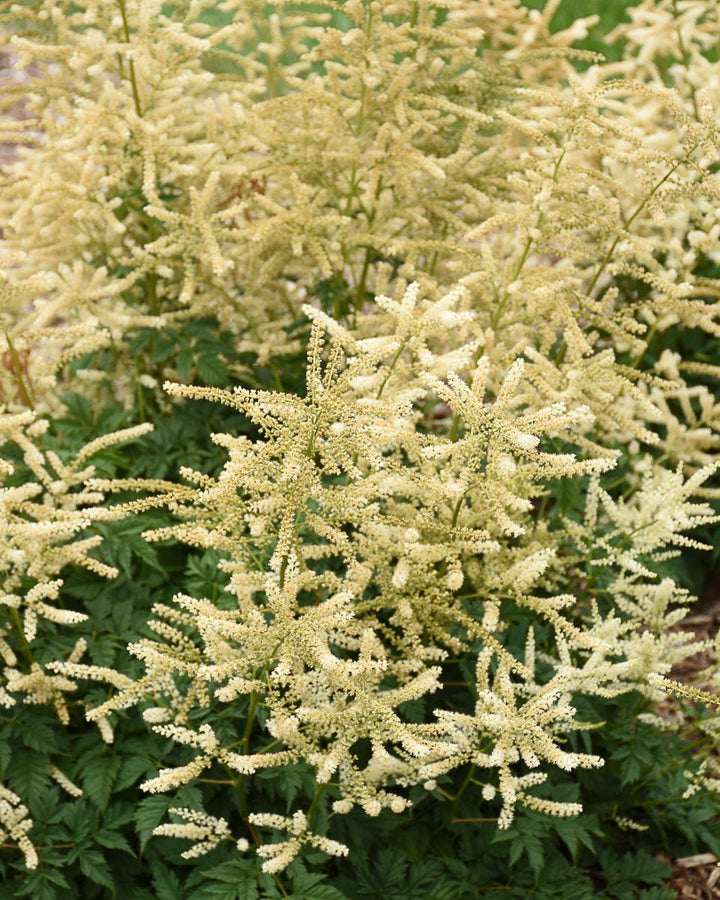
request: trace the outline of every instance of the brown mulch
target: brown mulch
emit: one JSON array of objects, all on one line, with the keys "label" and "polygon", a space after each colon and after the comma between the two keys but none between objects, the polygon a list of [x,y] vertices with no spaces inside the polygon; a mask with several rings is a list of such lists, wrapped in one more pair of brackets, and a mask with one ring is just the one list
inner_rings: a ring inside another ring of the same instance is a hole
[{"label": "brown mulch", "polygon": [[677,891],[678,900],[718,900],[720,896],[720,863],[713,854],[705,853],[674,860],[674,869],[672,878],[668,885]]},{"label": "brown mulch", "polygon": [[[678,900],[720,900],[720,861],[711,853],[701,853],[697,855],[674,859],[673,872],[669,886],[677,891]],[[712,639],[720,628],[720,573],[715,572],[711,577],[696,607],[679,626],[684,630],[693,630],[699,639]],[[698,687],[704,687],[698,680],[698,674],[716,661],[712,650],[705,650],[689,658],[674,668],[672,675],[680,681],[696,683]],[[678,704],[669,699],[657,711],[668,718],[683,720],[683,714]]]},{"label": "brown mulch", "polygon": [[[689,614],[676,628],[686,631],[694,631],[697,638],[701,640],[713,640],[720,626],[720,571],[714,571],[710,575],[697,601]],[[673,669],[672,676],[678,680],[686,682],[695,681],[699,672],[713,664],[715,660],[712,651],[704,651],[685,660]]]}]

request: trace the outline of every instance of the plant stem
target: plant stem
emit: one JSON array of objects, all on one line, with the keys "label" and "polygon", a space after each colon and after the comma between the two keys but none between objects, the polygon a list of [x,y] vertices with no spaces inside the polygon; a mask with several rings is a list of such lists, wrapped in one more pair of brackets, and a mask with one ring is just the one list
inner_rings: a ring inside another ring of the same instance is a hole
[{"label": "plant stem", "polygon": [[312,816],[324,791],[328,785],[324,783],[322,784],[316,784],[314,795],[308,810],[307,815],[308,826],[310,827],[312,823]]},{"label": "plant stem", "polygon": [[497,818],[493,817],[474,817],[470,818],[453,818],[450,824],[474,823],[483,822],[497,822]]},{"label": "plant stem", "polygon": [[[135,110],[138,116],[142,118],[142,110],[134,64],[134,62],[131,57],[128,58],[129,74],[129,79],[131,86]],[[127,18],[125,0],[117,0],[122,19],[124,35],[126,43],[130,44],[130,32]]]},{"label": "plant stem", "polygon": [[[677,170],[683,163],[687,162],[697,146],[695,143],[684,156],[673,165],[670,169],[652,188],[646,197],[640,202],[627,221],[624,230],[627,231],[634,221],[641,213],[649,201],[657,192],[660,188]],[[614,252],[622,237],[622,235],[618,233],[600,263],[586,292],[586,296],[590,297],[599,279],[612,258]]]},{"label": "plant stem", "polygon": [[[689,53],[685,44],[681,29],[678,25],[677,32],[679,46],[684,66],[689,73],[691,69]],[[697,98],[697,91],[695,86],[690,83],[691,100],[696,121],[700,122],[700,116]],[[676,20],[678,17],[677,0],[673,0],[673,15]]]},{"label": "plant stem", "polygon": [[387,373],[379,388],[376,399],[380,399],[387,383],[403,350],[404,350],[409,340],[405,339],[395,354],[391,362]]},{"label": "plant stem", "polygon": [[[243,755],[248,755],[250,747],[250,740],[255,719],[259,698],[257,691],[253,691],[250,696],[249,707],[242,740],[241,743],[241,748]],[[245,785],[246,777],[244,774],[240,774],[233,782],[238,790],[240,808],[244,817],[247,818],[248,812],[247,794]]]},{"label": "plant stem", "polygon": [[466,776],[461,786],[453,799],[450,811],[450,821],[454,820],[458,807],[459,803],[463,795],[471,783],[476,770],[476,765],[474,762],[470,767]]},{"label": "plant stem", "polygon": [[31,392],[29,388],[29,381],[27,385],[22,372],[22,365],[18,354],[8,331],[5,329],[4,334],[8,347],[12,362],[14,374],[20,391],[24,400],[30,409],[34,411],[35,407]]},{"label": "plant stem", "polygon": [[10,607],[10,612],[18,633],[20,647],[19,648],[21,653],[32,666],[35,662],[34,657],[27,641],[18,610],[14,607]]}]

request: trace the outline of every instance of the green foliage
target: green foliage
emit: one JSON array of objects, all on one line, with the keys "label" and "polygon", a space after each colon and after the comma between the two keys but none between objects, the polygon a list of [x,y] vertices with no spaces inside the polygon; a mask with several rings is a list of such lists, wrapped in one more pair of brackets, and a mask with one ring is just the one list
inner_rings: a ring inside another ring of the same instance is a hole
[{"label": "green foliage", "polygon": [[[621,49],[616,42],[610,43],[604,38],[615,26],[628,20],[627,10],[640,0],[604,0],[601,4],[588,0],[561,0],[551,23],[552,30],[561,30],[568,27],[577,19],[582,17],[597,16],[599,21],[591,28],[587,37],[577,43],[584,48],[601,54],[611,61],[621,58]],[[546,5],[544,0],[524,0],[524,5],[536,9],[541,9]]]},{"label": "green foliage", "polygon": [[[669,868],[653,855],[668,846],[678,855],[720,848],[714,800],[703,792],[680,802],[688,785],[686,741],[635,721],[643,699],[631,696],[604,702],[579,701],[585,720],[613,723],[572,738],[586,751],[598,752],[608,760],[605,768],[548,786],[541,794],[572,802],[582,792],[586,813],[572,818],[549,818],[530,811],[522,812],[508,830],[497,833],[492,822],[473,822],[483,804],[477,789],[469,789],[453,813],[458,824],[447,824],[448,801],[421,791],[412,814],[405,820],[386,813],[374,821],[354,814],[336,825],[332,834],[354,848],[351,860],[328,864],[319,860],[293,869],[284,877],[286,893],[296,900],[461,900],[472,897],[562,900],[669,900],[673,893],[664,888]],[[51,712],[23,706],[4,721],[0,735],[0,778],[27,802],[42,846],[40,868],[27,874],[17,859],[2,859],[3,882],[10,896],[58,900],[117,896],[199,900],[273,900],[282,896],[272,878],[261,873],[257,862],[216,850],[187,875],[188,863],[181,859],[175,841],[151,837],[171,806],[197,806],[202,794],[194,787],[173,796],[159,795],[137,799],[138,784],[156,771],[154,759],[167,758],[168,743],[125,714],[116,720],[114,745],[85,730],[79,709],[70,728],[60,730]],[[168,600],[176,582],[199,597],[222,593],[225,584],[212,551],[190,552],[142,541],[139,534],[160,519],[152,511],[139,520],[98,526],[104,534],[103,559],[121,570],[119,578],[109,581],[78,569],[66,577],[67,596],[93,613],[88,623],[77,627],[88,639],[90,659],[96,664],[133,668],[123,651],[125,642],[144,632],[149,606],[158,598]],[[314,782],[310,771],[286,767],[255,783],[253,803],[271,803],[286,812],[299,795],[311,796]],[[70,399],[56,447],[70,450],[82,442],[92,425],[86,405]],[[47,774],[50,758],[86,792],[82,798],[68,800]],[[209,805],[214,814],[233,817],[235,802],[225,786],[216,785]],[[561,487],[555,496],[557,514],[570,512],[583,501],[576,491],[566,496]],[[130,447],[106,464],[126,473],[138,464]],[[649,830],[625,832],[616,824],[625,817]],[[443,779],[443,793],[456,794],[461,780]],[[96,696],[100,688],[88,685],[88,697]],[[236,727],[228,717],[228,733]],[[459,691],[454,703],[464,703]]]}]

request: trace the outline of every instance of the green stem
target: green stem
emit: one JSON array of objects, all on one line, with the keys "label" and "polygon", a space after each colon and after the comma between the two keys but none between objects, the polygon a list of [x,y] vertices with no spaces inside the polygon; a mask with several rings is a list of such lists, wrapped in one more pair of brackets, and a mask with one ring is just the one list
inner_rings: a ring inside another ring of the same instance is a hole
[{"label": "green stem", "polygon": [[451,824],[473,823],[484,822],[497,822],[497,817],[473,817],[471,818],[455,818],[451,820]]},{"label": "green stem", "polygon": [[[653,187],[649,193],[638,205],[628,220],[625,226],[625,231],[627,231],[634,221],[641,213],[649,201],[657,192],[660,188],[677,170],[681,165],[687,161],[698,145],[693,145],[687,153],[671,167],[671,168]],[[622,234],[617,234],[599,265],[586,292],[586,296],[590,297],[599,279],[610,261],[617,246],[622,238]]]},{"label": "green stem", "polygon": [[459,803],[463,795],[472,782],[476,769],[476,764],[473,763],[470,768],[462,784],[452,802],[450,813],[450,818],[451,820],[455,818]]},{"label": "green stem", "polygon": [[348,216],[352,207],[352,202],[355,196],[357,187],[355,182],[356,176],[356,166],[353,166],[350,177],[349,190],[344,211],[343,211],[341,215]]},{"label": "green stem", "polygon": [[[689,73],[691,69],[690,62],[690,57],[683,38],[681,28],[678,26],[677,31],[678,41],[683,63]],[[700,117],[697,99],[696,87],[690,83],[691,100],[696,121],[700,122]],[[677,0],[673,0],[673,15],[676,20],[678,17]]]},{"label": "green stem", "polygon": [[[158,278],[157,274],[152,272],[147,274],[146,287],[146,296],[152,315],[159,316],[159,310],[157,294],[157,284]],[[151,222],[150,244],[156,239]]]},{"label": "green stem", "polygon": [[[624,231],[627,231],[637,217],[645,207],[648,202],[660,188],[684,162],[688,161],[697,146],[695,143],[688,151],[682,159],[678,160],[675,164],[653,187],[649,193],[636,208],[624,225]],[[617,234],[593,276],[585,296],[589,298],[610,261],[623,234]],[[555,360],[556,365],[561,365],[567,352],[567,343],[564,339]]]},{"label": "green stem", "polygon": [[[141,422],[145,422],[147,419],[145,406],[143,386],[138,377],[136,379],[136,389],[138,405],[138,415]],[[138,376],[141,373],[137,372]]]},{"label": "green stem", "polygon": [[247,755],[249,752],[251,734],[259,701],[259,696],[257,691],[251,692],[249,708],[241,746],[243,754]]},{"label": "green stem", "polygon": [[328,785],[325,783],[321,784],[316,784],[314,795],[308,810],[307,815],[308,827],[311,827],[313,814],[324,791]]},{"label": "green stem", "polygon": [[34,664],[34,657],[27,641],[18,610],[14,607],[10,607],[10,612],[18,633],[20,648],[19,646],[20,651],[30,664]]},{"label": "green stem", "polygon": [[[138,116],[142,118],[142,111],[134,64],[132,58],[128,58],[129,72],[129,80],[130,80],[135,110]],[[126,43],[130,44],[130,32],[126,12],[125,0],[117,0],[121,14],[123,25],[123,29]]]},{"label": "green stem", "polygon": [[24,379],[20,359],[13,342],[8,331],[6,329],[4,333],[11,358],[15,377],[19,388],[25,402],[31,410],[35,409],[34,403],[29,386]]},{"label": "green stem", "polygon": [[380,399],[388,381],[402,352],[408,344],[409,339],[405,339],[398,349],[391,362],[387,373],[379,388],[376,399]]},{"label": "green stem", "polygon": [[369,269],[370,259],[370,247],[366,247],[364,260],[362,269],[356,292],[356,310],[360,308],[363,301],[365,290],[366,281]]},{"label": "green stem", "polygon": [[[511,283],[517,280],[528,258],[534,239],[528,235],[521,257],[512,276]],[[492,326],[493,330],[497,330],[506,307],[510,296],[506,287],[502,300],[499,301],[497,309],[492,318]],[[567,153],[567,149],[564,149],[556,161],[553,169],[552,182],[556,184],[560,167]],[[541,210],[538,217],[536,225],[536,230],[540,230],[544,222],[545,216],[545,212]],[[571,139],[574,129],[571,129],[566,137],[566,141]]]},{"label": "green stem", "polygon": [[[476,764],[472,763],[466,776],[455,796],[451,798],[451,804],[449,814],[447,818],[447,824],[451,824],[456,817],[456,814],[460,800],[472,781],[476,770]],[[432,836],[438,834],[446,826],[440,825],[432,832]]]},{"label": "green stem", "polygon": [[655,322],[649,330],[645,340],[645,345],[632,361],[632,367],[637,369],[639,365],[648,349],[657,329],[657,322]]},{"label": "green stem", "polygon": [[458,500],[454,508],[452,517],[451,522],[451,528],[456,526],[457,522],[462,505],[465,499],[465,494],[463,494]]},{"label": "green stem", "polygon": [[[250,696],[249,707],[242,740],[241,743],[241,748],[243,755],[249,755],[250,741],[259,699],[258,693],[254,690]],[[239,803],[242,814],[247,820],[248,812],[248,807],[246,787],[245,788],[246,776],[241,773],[234,781],[236,787],[239,793]]]}]

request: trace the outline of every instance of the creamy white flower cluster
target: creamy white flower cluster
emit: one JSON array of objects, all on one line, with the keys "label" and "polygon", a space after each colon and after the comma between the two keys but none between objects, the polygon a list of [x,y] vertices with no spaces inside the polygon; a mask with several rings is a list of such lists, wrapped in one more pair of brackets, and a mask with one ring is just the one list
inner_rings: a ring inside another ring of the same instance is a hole
[{"label": "creamy white flower cluster", "polygon": [[[565,734],[582,727],[570,698],[578,692],[608,697],[634,688],[648,692],[647,673],[664,672],[700,646],[674,627],[684,613],[670,607],[686,596],[668,579],[658,583],[650,565],[671,546],[686,543],[683,531],[714,519],[707,505],[691,501],[712,469],[690,476],[665,470],[648,477],[628,503],[618,503],[600,487],[599,475],[615,464],[613,455],[586,458],[542,449],[546,437],[561,438],[567,448],[593,426],[587,407],[570,410],[557,399],[540,408],[530,407],[531,384],[522,358],[499,372],[464,339],[471,316],[456,311],[466,295],[460,289],[432,303],[412,284],[398,302],[380,298],[394,332],[366,339],[308,306],[313,325],[308,356],[306,395],[166,385],[175,396],[216,400],[241,410],[258,428],[259,438],[215,435],[229,457],[217,479],[184,469],[193,487],[161,487],[180,522],[146,535],[220,550],[234,606],[178,594],[173,606],[157,603],[150,626],[157,636],[130,646],[146,668],[138,681],[78,664],[55,664],[57,672],[110,680],[117,690],[90,718],[156,698],[144,715],[155,731],[196,751],[187,764],[162,770],[142,786],[149,791],[174,790],[217,764],[242,779],[263,770],[303,761],[313,766],[319,786],[332,782],[339,794],[332,811],[342,815],[358,804],[368,815],[409,806],[403,789],[418,782],[433,790],[439,779],[466,764],[487,773],[483,794],[487,802],[500,798],[499,826],[509,827],[518,803],[554,815],[575,815],[581,806],[537,797],[530,789],[546,780],[549,766],[566,770],[602,765],[602,758],[563,749]],[[479,643],[471,714],[436,707],[429,722],[407,722],[401,707],[437,692],[448,655],[467,651]],[[568,521],[564,531],[552,532],[531,517],[542,479],[591,475],[585,522]],[[556,650],[542,654],[555,673],[538,682],[534,629],[529,628],[524,657],[517,658],[504,647],[502,604],[528,608],[552,628]],[[577,599],[568,591],[567,559],[584,552],[612,573],[610,614],[593,605],[583,616],[572,615]],[[248,711],[248,731],[233,748],[224,746],[209,722],[195,729],[186,724],[193,705],[217,707],[242,702]],[[266,871],[279,871],[308,840],[304,813],[295,814],[288,843],[263,845]],[[161,832],[196,838],[193,856],[222,831],[199,820]],[[274,748],[260,751],[252,738],[260,706]],[[441,322],[460,333],[441,350],[434,342]],[[251,813],[250,823],[280,828],[277,816]],[[440,429],[423,409],[443,410]],[[355,749],[367,741],[370,757],[361,762]]]},{"label": "creamy white flower cluster", "polygon": [[[88,619],[87,613],[67,608],[62,597],[63,579],[59,577],[67,566],[79,566],[109,578],[117,572],[91,555],[102,540],[100,536],[83,536],[93,522],[116,519],[128,514],[123,504],[103,509],[104,495],[89,483],[96,470],[89,460],[101,449],[146,435],[150,427],[144,424],[99,437],[82,448],[72,461],[64,463],[54,451],[39,449],[49,420],[37,418],[30,410],[14,413],[0,410],[0,448],[6,453],[11,444],[24,465],[24,480],[9,481],[15,466],[0,458],[0,533],[0,655],[5,665],[0,682],[0,705],[8,709],[19,703],[52,707],[62,725],[70,724],[69,695],[76,691],[78,685],[67,672],[56,672],[54,662],[38,662],[45,623],[71,627]],[[24,853],[28,867],[35,867],[38,858],[28,836],[32,824],[26,808],[11,791],[0,787],[0,835],[7,834]],[[50,765],[50,775],[70,796],[79,797],[83,793],[55,764]],[[86,640],[78,638],[62,663],[71,668],[79,663],[87,648]],[[112,726],[104,717],[97,722],[102,740],[113,742]]]},{"label": "creamy white flower cluster", "polygon": [[[632,8],[632,22],[616,32],[628,41],[625,60],[577,74],[567,51],[595,19],[581,19],[559,33],[549,28],[556,4],[530,11],[518,1],[459,4],[439,24],[431,2],[404,0],[387,8],[373,0],[330,3],[345,31],[320,11],[289,11],[280,3],[266,19],[238,0],[223,2],[224,25],[211,26],[204,13],[211,0],[185,5],[152,0],[83,0],[61,11],[52,0],[12,6],[12,46],[16,65],[27,71],[26,119],[3,116],[3,127],[23,148],[0,181],[4,244],[16,253],[1,292],[13,326],[7,333],[20,365],[65,331],[68,339],[48,357],[61,361],[111,339],[119,367],[114,385],[129,403],[131,363],[121,349],[124,337],[141,326],[164,328],[193,315],[214,315],[261,364],[301,347],[294,326],[298,305],[321,285],[336,291],[334,314],[347,302],[358,309],[374,294],[384,314],[414,278],[435,298],[461,283],[477,316],[477,345],[500,368],[530,344],[540,355],[533,363],[533,388],[591,408],[597,431],[614,440],[649,437],[642,420],[654,407],[615,358],[628,347],[644,353],[648,331],[665,330],[679,321],[716,333],[717,294],[694,272],[717,232],[717,80],[710,55],[717,27],[711,2],[642,3]],[[624,302],[612,280],[618,275],[637,280],[650,290],[642,304]],[[33,393],[33,377],[19,384],[14,361],[7,382],[17,400]],[[176,370],[140,374],[153,389]],[[215,64],[222,58],[243,75],[225,77]],[[92,370],[83,375],[85,391],[101,390]],[[671,54],[673,65],[660,67],[657,55]]]},{"label": "creamy white flower cluster", "polygon": [[39,862],[37,852],[30,839],[28,833],[32,827],[32,822],[28,817],[28,811],[18,796],[0,783],[0,840],[10,839],[15,842],[23,854],[27,868],[32,869],[36,868]]},{"label": "creamy white flower cluster", "polygon": [[[717,124],[717,8],[707,0],[642,1],[617,33],[628,40],[625,59],[577,73],[566,50],[594,20],[551,34],[554,1],[540,13],[514,0],[455,3],[441,19],[429,0],[329,2],[335,16],[277,6],[267,18],[242,0],[223,0],[228,23],[214,28],[203,15],[211,1],[79,0],[70,7],[35,0],[17,7],[12,49],[28,72],[27,120],[6,126],[26,148],[0,177],[3,243],[15,251],[0,283],[3,400],[29,410],[53,371],[74,353],[60,333],[88,351],[110,338],[117,363],[115,387],[165,388],[176,411],[195,398],[222,403],[249,419],[254,435],[214,434],[228,459],[217,477],[183,467],[184,484],[93,480],[89,457],[117,438],[99,438],[68,465],[33,443],[42,428],[27,411],[0,419],[23,452],[36,483],[4,488],[0,648],[8,668],[0,703],[45,702],[67,719],[65,696],[81,677],[110,683],[115,693],[88,714],[108,737],[112,711],[140,705],[148,725],[193,754],[184,765],[163,767],[143,788],[172,791],[218,764],[230,772],[239,793],[254,773],[304,761],[336,796],[332,812],[405,810],[411,785],[435,786],[463,766],[482,770],[482,796],[507,828],[519,803],[558,816],[580,809],[532,794],[550,770],[600,765],[598,757],[566,751],[565,737],[579,727],[573,695],[609,697],[634,689],[656,699],[672,666],[705,645],[679,627],[688,596],[655,568],[678,549],[701,546],[684,532],[715,520],[711,507],[692,498],[712,497],[720,418],[711,390],[688,381],[720,372],[710,363],[687,363],[668,350],[653,364],[652,338],[679,326],[720,336],[717,280],[699,274],[706,259],[717,262],[720,134]],[[144,489],[156,494],[134,506],[165,505],[175,518],[146,537],[216,550],[230,585],[222,600],[181,595],[153,607],[152,635],[129,646],[145,670],[137,679],[81,662],[83,647],[47,667],[18,662],[12,641],[38,641],[43,620],[70,626],[82,615],[57,604],[64,564],[113,574],[90,556],[96,540],[78,536],[90,521],[121,514],[120,507],[97,511],[107,491]],[[124,339],[139,328],[163,328],[210,314],[276,378],[277,390],[253,389],[253,373],[237,365],[245,386],[226,390],[185,385],[171,362],[131,379]],[[337,855],[344,847],[311,831],[311,810],[291,817],[251,811],[246,823],[289,833],[287,841],[260,844],[266,872],[278,872],[307,844]],[[192,839],[192,857],[231,837],[229,822],[182,807],[183,824],[160,825],[159,833]],[[546,515],[559,482],[588,476],[584,514],[551,528]],[[300,310],[311,323],[304,393],[284,390],[276,362],[301,347]],[[451,658],[476,658],[464,713],[444,707],[442,689]],[[246,713],[244,732],[225,744],[211,720],[230,705]],[[510,652],[507,629],[519,610],[527,622],[524,652]],[[243,75],[226,78],[212,62],[229,58]],[[93,369],[83,377],[88,394],[106,378]],[[619,493],[600,479],[618,463]],[[420,700],[429,711],[420,723],[406,713]],[[211,721],[192,727],[198,707]],[[549,635],[538,649],[535,622]]]},{"label": "creamy white flower cluster", "polygon": [[170,808],[169,813],[185,821],[180,824],[167,823],[157,826],[152,834],[193,840],[193,846],[181,853],[182,858],[190,859],[204,854],[215,848],[222,840],[231,839],[231,834],[227,823],[224,819],[211,816],[203,812],[186,808]]},{"label": "creamy white flower cluster", "polygon": [[256,852],[265,859],[262,866],[264,872],[271,874],[283,870],[297,855],[303,845],[310,845],[332,856],[347,856],[348,847],[339,842],[314,833],[310,830],[306,815],[299,810],[291,818],[273,814],[252,813],[249,818],[252,824],[277,830],[286,831],[289,835],[288,839],[275,843],[261,845]]}]

